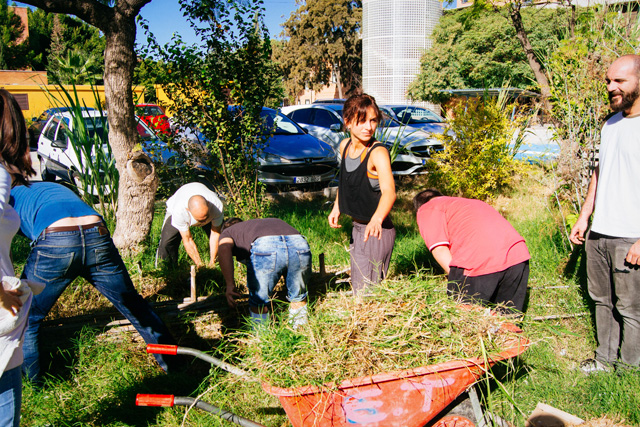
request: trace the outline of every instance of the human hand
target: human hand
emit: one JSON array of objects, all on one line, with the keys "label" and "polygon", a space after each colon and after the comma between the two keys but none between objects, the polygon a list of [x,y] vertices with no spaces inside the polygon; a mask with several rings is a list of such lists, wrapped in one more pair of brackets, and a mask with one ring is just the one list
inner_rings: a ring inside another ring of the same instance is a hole
[{"label": "human hand", "polygon": [[583,219],[579,218],[572,228],[569,237],[570,241],[575,244],[580,245],[585,241],[584,234],[586,232],[588,225],[588,221]]},{"label": "human hand", "polygon": [[242,296],[237,290],[234,286],[230,287],[228,285],[225,293],[226,299],[227,297],[227,302],[230,307],[235,307],[237,304],[235,300],[237,298],[241,298]]},{"label": "human hand", "polygon": [[630,264],[635,265],[640,265],[640,240],[637,240],[631,247],[626,257],[626,261]]},{"label": "human hand", "polygon": [[0,306],[10,312],[14,316],[16,316],[20,310],[22,306],[22,302],[19,297],[22,295],[22,292],[17,290],[6,290],[2,289],[0,292]]},{"label": "human hand", "polygon": [[330,227],[333,228],[341,228],[341,225],[339,224],[340,212],[338,207],[337,209],[337,203],[336,203],[330,214],[328,218]]},{"label": "human hand", "polygon": [[382,225],[381,227],[382,222],[381,220],[371,219],[367,225],[365,229],[364,236],[364,242],[366,242],[370,236],[377,237],[380,241],[382,230]]}]

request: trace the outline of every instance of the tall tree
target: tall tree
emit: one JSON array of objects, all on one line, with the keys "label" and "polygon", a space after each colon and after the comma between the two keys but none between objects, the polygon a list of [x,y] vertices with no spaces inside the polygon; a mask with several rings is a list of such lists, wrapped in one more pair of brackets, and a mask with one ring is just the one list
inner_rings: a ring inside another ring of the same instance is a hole
[{"label": "tall tree", "polygon": [[[521,8],[526,0],[512,0],[507,2],[507,7],[512,24],[516,31],[516,36],[523,49],[529,65],[533,72],[542,96],[542,100],[545,110],[551,112],[551,105],[549,100],[551,95],[549,83],[543,66],[536,54],[530,40],[522,20]],[[496,4],[494,7],[498,7]]]},{"label": "tall tree", "polygon": [[19,42],[23,29],[23,25],[20,18],[8,7],[6,0],[0,0],[0,69],[20,69],[25,65],[22,56],[23,45]]},{"label": "tall tree", "polygon": [[112,148],[120,176],[118,209],[116,213],[117,225],[113,238],[116,245],[122,249],[137,249],[148,235],[153,214],[153,207],[158,180],[151,160],[143,152],[133,150],[138,141],[135,123],[132,88],[133,71],[136,63],[135,45],[136,29],[135,19],[141,8],[152,0],[112,0],[106,3],[96,0],[26,0],[25,3],[38,7],[47,12],[71,14],[96,27],[104,34],[105,42],[104,62],[105,66],[104,77],[106,99],[109,123],[109,143]]},{"label": "tall tree", "polygon": [[[497,12],[491,9],[467,9],[448,12],[444,15],[432,33],[433,46],[423,56],[421,62],[421,71],[409,88],[409,94],[415,99],[420,99],[438,103],[445,101],[449,97],[440,91],[446,89],[500,87],[507,83],[511,86],[532,90],[536,90],[536,80],[522,48],[516,38],[516,31],[511,24],[507,8]],[[524,23],[529,29],[529,39],[536,54],[546,56],[550,54],[565,35],[566,20],[568,12],[564,9],[545,9],[527,8],[522,11]]]},{"label": "tall tree", "polygon": [[345,94],[341,93],[344,85],[347,94],[361,86],[361,69],[362,45],[360,33],[362,18],[362,0],[298,0],[299,7],[284,24],[283,34],[288,39],[274,59],[279,63],[285,75],[285,81],[292,80],[295,84],[289,89],[300,90],[307,86],[317,89],[332,82],[336,83],[341,99]]}]

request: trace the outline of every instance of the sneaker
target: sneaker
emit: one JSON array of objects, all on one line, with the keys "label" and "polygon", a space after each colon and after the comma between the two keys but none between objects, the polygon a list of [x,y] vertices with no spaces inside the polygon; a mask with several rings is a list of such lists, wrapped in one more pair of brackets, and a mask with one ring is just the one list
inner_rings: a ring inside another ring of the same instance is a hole
[{"label": "sneaker", "polygon": [[588,375],[599,372],[609,372],[613,369],[610,366],[596,359],[586,359],[580,363],[580,369],[584,374]]}]

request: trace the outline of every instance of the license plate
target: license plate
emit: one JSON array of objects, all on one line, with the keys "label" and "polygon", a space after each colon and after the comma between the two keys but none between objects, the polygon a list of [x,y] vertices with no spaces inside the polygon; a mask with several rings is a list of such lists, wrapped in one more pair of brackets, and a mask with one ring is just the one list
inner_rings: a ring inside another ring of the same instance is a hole
[{"label": "license plate", "polygon": [[311,175],[313,176],[306,176],[296,177],[294,178],[294,182],[298,184],[320,182],[321,180],[321,176],[317,176]]}]

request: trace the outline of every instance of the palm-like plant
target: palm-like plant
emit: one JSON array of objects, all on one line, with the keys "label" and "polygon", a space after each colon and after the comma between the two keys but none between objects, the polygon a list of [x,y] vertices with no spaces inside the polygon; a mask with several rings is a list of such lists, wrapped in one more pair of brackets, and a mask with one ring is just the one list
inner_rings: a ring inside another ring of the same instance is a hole
[{"label": "palm-like plant", "polygon": [[54,80],[61,84],[70,84],[74,85],[91,84],[102,78],[99,65],[102,60],[98,55],[78,50],[68,50],[65,55],[58,56],[54,58],[56,62],[56,70],[52,71]]}]

